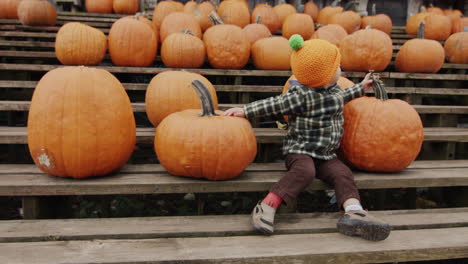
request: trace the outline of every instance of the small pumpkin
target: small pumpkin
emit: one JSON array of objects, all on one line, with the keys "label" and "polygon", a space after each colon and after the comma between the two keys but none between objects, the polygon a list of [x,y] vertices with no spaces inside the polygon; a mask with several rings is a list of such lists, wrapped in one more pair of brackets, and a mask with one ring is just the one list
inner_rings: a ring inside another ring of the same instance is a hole
[{"label": "small pumpkin", "polygon": [[311,0],[306,3],[305,2],[304,9],[304,13],[310,15],[313,20],[313,21],[317,21],[319,13],[319,9],[317,5]]},{"label": "small pumpkin", "polygon": [[283,37],[289,39],[292,35],[297,34],[301,35],[306,40],[310,39],[314,33],[314,23],[311,17],[306,14],[296,13],[288,16],[284,21],[282,29],[282,33]]},{"label": "small pumpkin", "polygon": [[286,18],[287,17],[292,14],[296,14],[297,12],[296,8],[293,5],[284,3],[285,4],[281,4],[274,6],[274,10],[278,16],[281,24],[282,26]]},{"label": "small pumpkin", "polygon": [[60,28],[56,36],[55,47],[56,56],[61,63],[67,65],[97,65],[101,63],[106,53],[107,47],[107,39],[103,32],[88,25],[77,22],[70,22],[72,23],[67,23]]},{"label": "small pumpkin", "polygon": [[254,23],[257,17],[260,16],[261,18],[261,23],[268,27],[271,33],[271,34],[275,34],[281,27],[281,23],[280,19],[274,10],[270,5],[266,4],[258,4],[254,9],[251,15],[251,23]]},{"label": "small pumpkin", "polygon": [[241,69],[247,64],[250,56],[250,43],[241,28],[235,25],[230,25],[222,24],[223,22],[214,11],[210,15],[214,25],[207,30],[203,36],[203,40],[206,48],[208,60],[210,64],[213,68],[224,69]]},{"label": "small pumpkin", "polygon": [[369,28],[365,29],[359,30],[347,36],[341,41],[339,45],[341,56],[341,66],[344,71],[367,71],[371,70],[378,71],[383,71],[391,62],[393,51],[393,46],[392,41],[388,35],[382,31]]},{"label": "small pumpkin", "polygon": [[333,24],[328,24],[317,29],[313,35],[312,38],[317,39],[321,39],[326,40],[333,44],[337,46],[339,46],[339,44],[348,34],[344,28],[342,26]]},{"label": "small pumpkin", "polygon": [[444,63],[445,55],[444,49],[438,41],[432,40],[424,39],[424,22],[422,22],[418,33],[418,38],[406,41],[397,54],[395,61],[395,65],[400,72],[435,73],[439,71]]},{"label": "small pumpkin", "polygon": [[327,6],[325,7],[321,10],[320,11],[318,15],[317,22],[319,24],[325,25],[330,24],[329,19],[334,15],[343,12],[343,8],[337,5],[339,1],[340,0],[336,0],[330,5],[332,6]]},{"label": "small pumpkin", "polygon": [[364,29],[368,26],[370,26],[375,29],[380,30],[384,32],[389,35],[391,34],[392,28],[393,26],[391,18],[388,15],[384,14],[376,14],[376,5],[375,2],[372,6],[372,15],[363,17],[361,23],[361,28]]},{"label": "small pumpkin", "polygon": [[236,25],[242,28],[250,23],[250,11],[248,7],[243,2],[239,1],[228,0],[222,2],[219,6],[217,12],[225,24],[231,24]]},{"label": "small pumpkin", "polygon": [[165,17],[171,13],[176,12],[183,12],[184,10],[184,5],[178,1],[166,0],[167,1],[158,2],[153,11],[153,22],[157,29],[159,30],[163,21]]},{"label": "small pumpkin", "polygon": [[415,160],[421,149],[424,137],[424,132],[422,123],[419,115],[413,107],[406,102],[398,99],[389,99],[382,82],[373,76],[373,85],[375,92],[375,97],[361,97],[353,100],[346,104],[344,108],[344,132],[341,144],[341,148],[344,158],[354,167],[363,170],[377,172],[395,172],[400,171],[406,168]]},{"label": "small pumpkin", "polygon": [[23,0],[19,3],[17,11],[18,17],[20,21],[23,25],[36,26],[50,26],[55,25],[57,17],[57,13],[54,6],[46,0]]},{"label": "small pumpkin", "polygon": [[139,0],[113,0],[113,9],[115,13],[120,14],[136,14],[139,10]]},{"label": "small pumpkin", "polygon": [[146,104],[146,112],[149,120],[154,126],[158,126],[164,118],[173,113],[189,109],[195,109],[200,108],[200,102],[195,92],[190,85],[193,80],[200,80],[206,86],[213,99],[215,109],[218,109],[218,102],[215,89],[211,83],[204,77],[199,74],[182,71],[166,71],[156,75],[151,81],[147,89],[145,98]]},{"label": "small pumpkin", "polygon": [[113,0],[86,0],[85,3],[85,7],[88,13],[107,13],[109,14],[113,12]]},{"label": "small pumpkin", "polygon": [[468,27],[468,17],[462,17],[464,18],[459,18],[452,21],[452,31],[451,29],[452,34],[455,33],[460,32],[464,32],[466,27]]},{"label": "small pumpkin", "polygon": [[19,4],[21,0],[4,0],[0,1],[0,19],[16,19],[18,18],[17,9]]},{"label": "small pumpkin", "polygon": [[80,67],[63,67],[52,70],[45,74],[38,83],[34,91],[29,112],[27,130],[29,151],[36,165],[44,172],[50,175],[63,177],[82,178],[105,175],[118,169],[126,163],[135,148],[136,140],[136,126],[134,116],[129,97],[121,83],[110,73],[102,69]]},{"label": "small pumpkin", "polygon": [[165,66],[173,68],[199,68],[204,64],[206,56],[205,46],[202,40],[194,36],[192,32],[188,30],[185,30],[179,33],[174,33],[168,36],[164,41],[161,47],[161,55],[162,61]]},{"label": "small pumpkin", "polygon": [[[290,59],[292,52],[288,39],[279,36],[275,37],[264,38],[257,41],[252,45],[251,55],[253,63],[257,69],[268,70],[289,70],[291,67],[290,63]],[[311,18],[308,16],[309,20]],[[308,15],[302,14],[306,16]]]},{"label": "small pumpkin", "polygon": [[199,23],[199,24],[203,33],[205,30],[212,26],[211,20],[209,19],[208,15],[213,11],[215,11],[215,8],[211,2],[207,1],[198,4],[194,1],[188,1],[184,7],[184,12],[186,13],[193,14]]},{"label": "small pumpkin", "polygon": [[145,22],[138,16],[123,17],[113,23],[108,36],[109,54],[113,63],[118,66],[128,66],[145,67],[150,65],[155,61],[158,45],[158,40],[157,31]]},{"label": "small pumpkin", "polygon": [[165,17],[161,25],[160,30],[160,38],[161,44],[170,34],[180,32],[184,30],[188,30],[192,32],[195,36],[201,39],[202,37],[202,33],[201,28],[199,24],[194,15],[181,12],[173,12]]},{"label": "small pumpkin", "polygon": [[244,27],[242,30],[252,46],[257,40],[264,38],[269,37],[271,34],[270,30],[264,25],[260,23],[261,19],[260,17],[257,17],[256,23],[250,24]]},{"label": "small pumpkin", "polygon": [[361,25],[361,18],[359,14],[353,11],[347,11],[335,14],[329,18],[329,24],[336,24],[340,25],[346,30],[348,34],[350,34],[360,29]]},{"label": "small pumpkin", "polygon": [[449,37],[446,41],[444,45],[446,56],[448,61],[452,63],[468,64],[468,32],[457,32]]},{"label": "small pumpkin", "polygon": [[163,120],[156,130],[155,139],[155,151],[163,167],[170,173],[174,175],[196,178],[205,178],[211,180],[227,180],[239,176],[254,159],[257,151],[255,134],[249,122],[243,118],[223,116],[221,111],[215,111],[209,93],[202,82],[195,80],[193,84],[202,103],[202,115],[199,110],[187,110],[171,114]]}]

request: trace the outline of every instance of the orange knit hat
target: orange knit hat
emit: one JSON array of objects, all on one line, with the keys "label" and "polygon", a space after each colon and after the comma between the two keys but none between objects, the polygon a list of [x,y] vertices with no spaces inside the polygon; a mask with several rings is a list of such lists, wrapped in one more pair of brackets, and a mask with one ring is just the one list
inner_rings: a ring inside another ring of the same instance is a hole
[{"label": "orange knit hat", "polygon": [[341,56],[338,48],[334,45],[325,40],[317,39],[309,40],[304,42],[303,38],[299,35],[295,34],[289,39],[290,46],[294,49],[290,59],[292,71],[299,82],[310,87],[320,87],[330,82],[339,67]]}]

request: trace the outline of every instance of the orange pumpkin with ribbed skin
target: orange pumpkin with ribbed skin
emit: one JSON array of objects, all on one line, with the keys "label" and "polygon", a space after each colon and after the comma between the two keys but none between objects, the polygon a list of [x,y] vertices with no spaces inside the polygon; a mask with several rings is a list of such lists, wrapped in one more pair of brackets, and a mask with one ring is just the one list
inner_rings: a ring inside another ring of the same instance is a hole
[{"label": "orange pumpkin with ribbed skin", "polygon": [[258,4],[254,9],[251,15],[251,23],[255,23],[255,19],[259,16],[261,17],[261,23],[268,27],[271,33],[271,34],[275,34],[281,27],[281,22],[278,16],[274,10],[270,5],[264,4]]},{"label": "orange pumpkin with ribbed skin", "polygon": [[370,26],[375,29],[380,30],[384,32],[389,35],[391,34],[392,28],[393,26],[391,18],[388,15],[384,14],[378,14],[376,15],[363,17],[361,21],[361,28],[364,29],[368,26]]},{"label": "orange pumpkin with ribbed skin", "polygon": [[253,63],[257,69],[268,70],[288,70],[291,68],[290,64],[290,60],[292,49],[290,48],[288,39],[281,37],[271,37],[267,38],[261,39],[254,43],[251,49],[251,55]]},{"label": "orange pumpkin with ribbed skin", "polygon": [[270,30],[264,25],[260,23],[253,23],[255,24],[250,24],[244,27],[242,30],[249,41],[252,46],[257,40],[264,38],[269,37],[271,34]]},{"label": "orange pumpkin with ribbed skin", "polygon": [[154,29],[136,16],[122,18],[116,21],[111,27],[108,38],[109,54],[113,63],[118,66],[128,66],[145,67],[150,65],[155,61],[158,45],[158,37]]},{"label": "orange pumpkin with ribbed skin", "polygon": [[292,35],[297,34],[302,35],[303,39],[307,40],[311,38],[314,33],[314,23],[312,19],[309,15],[305,14],[295,13],[297,14],[292,14],[287,17],[283,23],[282,32],[283,37],[289,39]]},{"label": "orange pumpkin with ribbed skin", "polygon": [[[156,130],[155,139],[155,151],[162,166],[170,173],[174,175],[196,178],[205,178],[211,180],[226,180],[240,175],[255,158],[257,150],[257,146],[255,134],[248,120],[241,118],[223,116],[221,111],[215,111],[212,103],[209,103],[209,92],[203,89],[197,92],[201,94],[203,110],[187,110],[171,114],[163,120]],[[203,87],[199,81],[196,87]]]},{"label": "orange pumpkin with ribbed skin", "polygon": [[201,28],[199,24],[194,15],[189,14],[182,12],[175,12],[166,16],[161,25],[160,30],[160,37],[161,43],[164,42],[165,38],[171,34],[174,33],[180,32],[184,30],[189,30],[197,37],[201,39],[202,37],[202,33]]},{"label": "orange pumpkin with ribbed skin", "polygon": [[317,20],[317,24],[320,24],[325,25],[330,24],[329,19],[334,15],[343,12],[343,8],[339,6],[334,7],[332,6],[326,6],[319,12]]},{"label": "orange pumpkin with ribbed skin", "polygon": [[158,31],[165,17],[171,13],[176,12],[183,12],[184,10],[184,5],[181,3],[177,1],[168,0],[166,1],[158,2],[153,11],[153,25],[154,23]]},{"label": "orange pumpkin with ribbed skin", "polygon": [[67,65],[99,65],[104,58],[107,48],[107,39],[103,32],[87,25],[77,22],[70,22],[61,27],[56,36],[55,47],[56,56],[61,63]]},{"label": "orange pumpkin with ribbed skin", "polygon": [[452,34],[455,33],[460,32],[464,32],[464,28],[467,27],[468,27],[468,17],[462,17],[464,18],[459,18],[452,21],[452,31],[451,29]]},{"label": "orange pumpkin with ribbed skin", "polygon": [[113,9],[115,13],[120,14],[134,14],[138,12],[139,10],[139,0],[113,0]]},{"label": "orange pumpkin with ribbed skin", "polygon": [[401,72],[433,73],[438,72],[444,63],[445,55],[444,49],[438,41],[432,40],[424,39],[424,24],[422,24],[417,38],[406,41],[399,51],[396,57],[395,62],[397,69]]},{"label": "orange pumpkin with ribbed skin", "polygon": [[[386,92],[376,92],[376,97],[361,97],[353,100],[346,104],[344,111],[344,132],[341,144],[341,149],[344,157],[348,162],[352,166],[362,170],[380,172],[395,172],[400,171],[406,168],[415,160],[421,149],[424,137],[424,132],[422,123],[419,115],[413,107],[406,102],[398,99],[388,99]],[[380,82],[374,81],[374,87],[378,83],[380,87],[384,87]]]},{"label": "orange pumpkin with ribbed skin", "polygon": [[85,5],[87,12],[92,13],[109,13],[109,14],[113,12],[113,0],[86,0],[85,3]]},{"label": "orange pumpkin with ribbed skin", "polygon": [[198,4],[197,5],[195,1],[189,1],[191,2],[187,2],[184,8],[184,12],[186,13],[193,14],[199,23],[200,26],[203,33],[207,29],[212,26],[212,24],[208,16],[208,14],[215,10],[215,8],[211,2],[207,1]]},{"label": "orange pumpkin with ribbed skin", "polygon": [[166,71],[156,75],[151,81],[147,89],[145,98],[146,104],[146,112],[149,120],[154,126],[158,126],[164,118],[173,113],[189,109],[200,109],[200,102],[197,95],[190,85],[192,81],[199,80],[207,87],[213,99],[215,109],[218,109],[218,102],[215,89],[208,79],[199,74],[182,71]]},{"label": "orange pumpkin with ribbed skin", "polygon": [[378,71],[383,71],[389,65],[392,58],[393,48],[392,41],[388,35],[380,30],[370,29],[363,29],[347,36],[341,41],[339,46],[341,55],[341,66],[344,71],[367,71],[371,70]]},{"label": "orange pumpkin with ribbed skin", "polygon": [[197,68],[201,67],[204,63],[206,58],[206,53],[204,44],[202,40],[194,36],[193,36],[191,32],[182,32],[180,33],[174,33],[167,37],[163,43],[161,47],[161,55],[162,61],[165,66],[172,68]]},{"label": "orange pumpkin with ribbed skin", "polygon": [[426,26],[425,33],[425,38],[435,40],[445,40],[450,36],[451,32],[451,23],[450,19],[446,16],[445,15],[431,14],[425,18]]},{"label": "orange pumpkin with ribbed skin", "polygon": [[[250,56],[250,43],[241,28],[235,25],[217,24],[209,28],[204,34],[203,39],[206,49],[208,60],[210,64],[213,68],[224,69],[241,69],[247,64]],[[222,23],[221,20],[215,23]]]},{"label": "orange pumpkin with ribbed skin", "polygon": [[448,61],[452,63],[468,64],[468,32],[457,32],[449,37],[446,41],[444,45],[446,56]]},{"label": "orange pumpkin with ribbed skin", "polygon": [[105,175],[118,169],[126,163],[135,148],[136,140],[136,126],[133,112],[129,98],[122,84],[111,74],[105,70],[81,66],[77,67],[62,67],[53,70],[44,75],[35,88],[28,117],[28,144],[30,153],[37,166],[44,172],[50,175],[63,177],[82,178]]},{"label": "orange pumpkin with ribbed skin", "polygon": [[346,30],[348,34],[350,34],[360,29],[361,25],[361,19],[360,15],[353,11],[346,11],[344,12],[335,14],[329,18],[329,24],[336,24],[340,25]]},{"label": "orange pumpkin with ribbed skin", "polygon": [[310,15],[314,22],[318,20],[317,19],[319,14],[319,9],[317,5],[314,2],[310,1],[306,3],[305,2],[304,9],[304,13]]},{"label": "orange pumpkin with ribbed skin", "polygon": [[19,3],[17,11],[18,17],[20,21],[23,25],[38,26],[50,26],[55,25],[57,17],[57,13],[54,6],[46,0],[23,0]]},{"label": "orange pumpkin with ribbed skin", "polygon": [[444,14],[448,16],[452,14],[455,14],[460,16],[460,18],[463,14],[460,10],[456,9],[445,9],[444,12]]},{"label": "orange pumpkin with ribbed skin", "polygon": [[239,1],[228,0],[222,2],[219,6],[217,12],[225,24],[231,24],[236,25],[242,28],[250,23],[250,12],[248,8],[244,3]]},{"label": "orange pumpkin with ribbed skin", "polygon": [[2,0],[0,3],[0,18],[9,19],[16,19],[18,18],[17,11],[18,6],[21,0]]},{"label": "orange pumpkin with ribbed skin", "polygon": [[297,13],[297,12],[296,8],[292,5],[290,4],[280,4],[275,6],[274,5],[274,10],[278,16],[280,20],[280,22],[283,26],[283,24],[285,20],[289,15]]},{"label": "orange pumpkin with ribbed skin", "polygon": [[419,26],[425,19],[426,17],[430,15],[424,8],[422,8],[422,12],[418,13],[415,14],[408,19],[406,25],[405,30],[407,34],[413,35],[417,35]]},{"label": "orange pumpkin with ribbed skin", "polygon": [[317,39],[321,39],[326,40],[335,45],[338,46],[342,39],[349,35],[348,34],[344,28],[342,26],[333,24],[329,24],[324,26],[316,30],[312,37],[312,38]]}]

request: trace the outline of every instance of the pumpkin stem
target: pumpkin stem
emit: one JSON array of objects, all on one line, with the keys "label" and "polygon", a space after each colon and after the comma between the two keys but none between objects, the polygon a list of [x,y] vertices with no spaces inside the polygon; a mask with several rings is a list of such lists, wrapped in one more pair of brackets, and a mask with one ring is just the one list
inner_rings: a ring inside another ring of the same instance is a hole
[{"label": "pumpkin stem", "polygon": [[387,92],[385,89],[383,82],[380,80],[380,76],[372,71],[370,71],[371,75],[372,85],[375,92],[375,96],[376,98],[381,100],[384,101],[389,99]]},{"label": "pumpkin stem", "polygon": [[215,8],[215,10],[217,10],[219,6],[220,2],[220,0],[210,0],[210,1],[213,5]]},{"label": "pumpkin stem", "polygon": [[372,29],[372,26],[371,25],[367,25],[365,29],[367,30]]},{"label": "pumpkin stem", "polygon": [[342,0],[334,0],[331,5],[332,7],[336,7],[341,1]]},{"label": "pumpkin stem", "polygon": [[259,16],[257,16],[255,20],[256,25],[257,24],[260,24],[261,22],[261,17]]},{"label": "pumpkin stem", "polygon": [[377,14],[376,9],[376,3],[373,3],[371,11],[371,15],[374,16]]},{"label": "pumpkin stem", "polygon": [[188,34],[194,36],[195,36],[195,33],[192,31],[188,29],[185,29],[180,32],[184,34]]},{"label": "pumpkin stem", "polygon": [[426,13],[426,11],[427,11],[425,6],[423,6],[425,5],[421,6],[420,11],[420,13]]},{"label": "pumpkin stem", "polygon": [[425,21],[423,20],[420,24],[418,29],[417,38],[424,39],[425,35],[424,37],[425,23]]},{"label": "pumpkin stem", "polygon": [[198,80],[194,80],[191,84],[194,89],[199,97],[201,104],[202,108],[202,112],[201,116],[203,117],[208,116],[217,116],[219,115],[215,113],[214,106],[211,95],[210,94],[207,88],[203,84],[203,83]]},{"label": "pumpkin stem", "polygon": [[215,25],[224,24],[224,23],[217,13],[215,12],[217,11],[212,11],[208,16],[210,19],[213,25]]}]

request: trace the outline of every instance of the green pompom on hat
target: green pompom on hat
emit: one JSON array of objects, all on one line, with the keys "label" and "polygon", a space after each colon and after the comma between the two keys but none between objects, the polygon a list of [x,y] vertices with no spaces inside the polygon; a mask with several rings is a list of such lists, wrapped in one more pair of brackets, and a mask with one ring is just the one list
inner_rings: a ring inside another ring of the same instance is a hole
[{"label": "green pompom on hat", "polygon": [[295,34],[291,36],[289,40],[289,44],[292,49],[297,51],[297,50],[301,49],[304,45],[304,40],[302,36],[298,34]]}]

